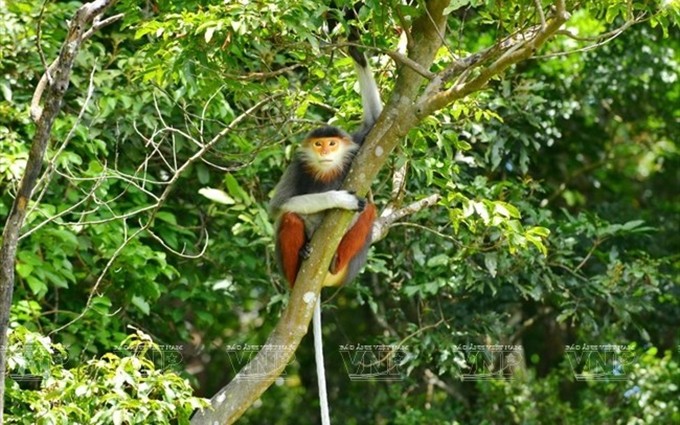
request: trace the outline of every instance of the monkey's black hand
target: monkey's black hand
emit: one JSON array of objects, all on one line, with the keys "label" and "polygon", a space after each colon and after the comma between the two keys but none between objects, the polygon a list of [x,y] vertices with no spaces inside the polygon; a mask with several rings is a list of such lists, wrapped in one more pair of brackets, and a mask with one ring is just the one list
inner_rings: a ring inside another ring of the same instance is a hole
[{"label": "monkey's black hand", "polygon": [[301,258],[305,260],[309,258],[312,252],[312,248],[310,244],[306,242],[300,250],[299,254]]},{"label": "monkey's black hand", "polygon": [[356,200],[356,208],[353,209],[354,211],[361,212],[365,209],[367,202],[365,198],[360,198],[356,196],[356,192],[354,191],[348,191],[348,193],[355,196]]}]

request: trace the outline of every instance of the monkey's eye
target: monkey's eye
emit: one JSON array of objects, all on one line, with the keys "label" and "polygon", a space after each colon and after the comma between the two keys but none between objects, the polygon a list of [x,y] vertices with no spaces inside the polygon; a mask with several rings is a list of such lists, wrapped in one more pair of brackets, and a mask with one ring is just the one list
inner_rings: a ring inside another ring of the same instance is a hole
[{"label": "monkey's eye", "polygon": [[334,146],[338,143],[334,140],[331,140],[329,143],[330,146]]},{"label": "monkey's eye", "polygon": [[317,147],[321,147],[322,144],[321,141],[317,141],[319,140],[315,141],[314,145]]}]

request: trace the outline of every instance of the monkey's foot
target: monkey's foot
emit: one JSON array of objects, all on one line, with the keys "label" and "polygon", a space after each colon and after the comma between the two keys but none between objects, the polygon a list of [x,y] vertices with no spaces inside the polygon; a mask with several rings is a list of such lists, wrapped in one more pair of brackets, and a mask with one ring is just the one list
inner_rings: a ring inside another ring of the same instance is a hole
[{"label": "monkey's foot", "polygon": [[299,252],[300,257],[304,260],[308,259],[313,251],[311,246],[309,243],[305,243],[302,247]]}]

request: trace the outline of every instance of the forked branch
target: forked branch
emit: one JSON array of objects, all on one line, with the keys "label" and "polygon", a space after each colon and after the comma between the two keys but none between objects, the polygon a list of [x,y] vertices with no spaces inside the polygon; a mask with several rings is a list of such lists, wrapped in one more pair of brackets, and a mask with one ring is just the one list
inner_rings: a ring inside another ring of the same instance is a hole
[{"label": "forked branch", "polygon": [[67,35],[57,59],[48,71],[50,75],[50,84],[43,83],[42,87],[37,87],[36,92],[40,91],[39,98],[44,97],[44,109],[39,113],[29,155],[20,184],[2,233],[2,244],[0,248],[0,424],[3,423],[3,417],[6,357],[5,349],[7,342],[7,329],[14,285],[15,262],[19,235],[27,213],[27,208],[37,181],[40,175],[53,124],[61,109],[63,97],[69,86],[69,81],[75,58],[92,22],[114,4],[116,0],[97,0],[85,4],[78,9],[70,22]]}]

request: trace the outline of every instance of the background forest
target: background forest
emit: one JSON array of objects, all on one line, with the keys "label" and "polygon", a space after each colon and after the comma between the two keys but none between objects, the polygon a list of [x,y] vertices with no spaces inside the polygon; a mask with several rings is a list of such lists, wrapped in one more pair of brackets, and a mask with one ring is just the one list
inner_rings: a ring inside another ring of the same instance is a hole
[{"label": "background forest", "polygon": [[[380,211],[404,213],[388,224],[371,249],[365,271],[349,286],[323,292],[324,343],[332,420],[342,424],[680,424],[680,38],[678,1],[566,1],[570,19],[530,57],[492,76],[488,83],[424,117],[400,139],[370,187]],[[361,122],[361,103],[351,59],[346,54],[348,28],[358,28],[386,103],[410,66],[399,43],[414,21],[427,18],[426,2],[365,1],[351,23],[339,10],[352,2],[321,3],[309,0],[227,1],[123,0],[105,12],[116,19],[91,34],[80,47],[19,240],[9,324],[4,419],[7,424],[188,423],[189,414],[229,382],[265,342],[288,304],[290,292],[273,259],[273,224],[266,211],[271,192],[305,132],[326,122],[353,129]],[[58,55],[79,2],[0,1],[0,223],[6,225],[37,129],[30,115],[33,94],[45,70]],[[458,58],[505,48],[502,42],[550,20],[562,1],[454,0],[446,3],[446,29],[428,72],[441,72]],[[239,420],[240,424],[319,424],[318,396],[311,331],[282,375]],[[459,77],[479,75],[489,69],[492,60]]]}]

